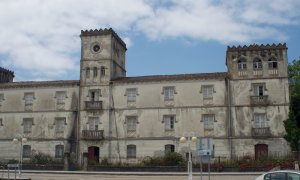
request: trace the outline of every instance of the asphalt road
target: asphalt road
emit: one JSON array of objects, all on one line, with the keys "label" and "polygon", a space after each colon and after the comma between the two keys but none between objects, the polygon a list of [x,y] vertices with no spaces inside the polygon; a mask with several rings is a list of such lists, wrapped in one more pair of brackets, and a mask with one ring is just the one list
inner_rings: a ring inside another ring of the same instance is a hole
[{"label": "asphalt road", "polygon": [[[187,180],[189,176],[181,175],[117,175],[89,174],[59,174],[37,173],[25,173],[20,177],[26,178],[30,178],[33,180]],[[254,180],[258,175],[248,174],[250,175],[211,175],[210,180]],[[198,175],[194,175],[192,180],[200,180],[201,177]],[[207,175],[203,176],[202,180],[209,180],[209,179]]]}]

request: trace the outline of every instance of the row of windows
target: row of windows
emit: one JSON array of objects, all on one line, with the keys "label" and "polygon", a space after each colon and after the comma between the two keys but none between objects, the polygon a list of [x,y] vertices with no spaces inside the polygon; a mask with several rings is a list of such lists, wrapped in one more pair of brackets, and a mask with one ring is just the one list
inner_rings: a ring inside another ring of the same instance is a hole
[{"label": "row of windows", "polygon": [[[263,67],[262,60],[258,58],[255,58],[253,61],[253,69],[258,70],[262,69]],[[271,69],[276,69],[278,68],[277,59],[273,57],[268,60],[268,68]],[[238,69],[241,70],[246,70],[247,68],[247,62],[245,58],[243,58],[238,60]]]},{"label": "row of windows", "polygon": [[[54,97],[56,99],[56,103],[59,104],[65,104],[65,101],[67,97],[68,99],[67,92],[65,91],[56,91]],[[36,99],[35,97],[35,93],[33,92],[25,92],[24,95],[23,99],[25,104],[25,106],[29,106],[33,105],[34,100]],[[5,99],[4,94],[0,94],[0,106],[4,100],[5,102]]]},{"label": "row of windows", "polygon": [[[92,72],[92,77],[94,77],[94,78],[98,76],[98,68],[96,67],[91,68],[87,67],[86,70],[86,78],[90,78],[91,70]],[[101,76],[105,76],[105,68],[106,67],[102,66],[100,68],[100,74]]]},{"label": "row of windows", "polygon": [[[23,156],[24,158],[28,158],[32,157],[33,153],[34,153],[33,150],[32,150],[30,145],[23,145]],[[64,156],[64,145],[56,145],[55,148],[55,158],[63,158]]]},{"label": "row of windows", "polygon": [[[201,89],[200,93],[202,93],[204,99],[209,99],[213,98],[213,93],[215,93],[215,91],[213,85],[204,85],[200,87],[202,88]],[[171,86],[167,87],[163,87],[164,100],[174,100],[175,94],[177,94],[177,93],[174,86]],[[252,84],[253,92],[252,96],[262,96],[264,95],[265,83],[254,83]],[[139,95],[138,92],[137,88],[127,88],[126,91],[125,96],[127,96],[127,101],[130,102],[134,102],[136,101],[136,97]]]},{"label": "row of windows", "polygon": [[[214,128],[214,123],[217,122],[214,114],[203,114],[200,122],[203,122],[203,126],[204,130],[213,130]],[[127,116],[124,123],[125,123],[127,132],[135,132],[137,129],[137,124],[139,124],[138,117],[136,116]],[[265,113],[255,113],[253,117],[254,123],[254,127],[257,128],[262,128],[267,127],[267,122],[266,124],[267,119]],[[164,114],[162,123],[164,123],[164,127],[166,131],[173,131],[175,128],[175,123],[177,123],[175,115],[165,115]],[[89,117],[88,122],[89,131],[90,130],[98,130],[100,122],[99,117]]]},{"label": "row of windows", "polygon": [[[130,144],[132,145],[127,145],[127,158],[129,159],[136,158],[136,154],[137,150],[136,145]],[[165,144],[165,154],[172,152],[175,152],[175,146],[171,144],[167,144],[166,146]]]},{"label": "row of windows", "polygon": [[[163,89],[162,93],[164,96],[164,100],[174,100],[175,96],[177,93],[174,86],[166,86],[168,87],[163,87]],[[213,85],[202,85],[201,88],[200,93],[202,93],[204,99],[208,99],[213,98],[213,93],[215,93]],[[127,95],[127,101],[130,102],[134,102],[136,101],[136,97],[139,95],[138,92],[137,88],[127,88],[125,94],[126,97]]]},{"label": "row of windows", "polygon": [[[66,120],[66,118],[64,117],[57,117],[56,119],[55,117],[54,123],[55,129],[55,133],[63,133],[66,125],[67,125]],[[36,124],[34,124],[34,119],[32,118],[24,118],[22,124],[21,124],[23,127],[23,133],[31,133],[32,131],[32,126]],[[0,126],[4,126],[3,120],[4,119],[0,118]]]}]

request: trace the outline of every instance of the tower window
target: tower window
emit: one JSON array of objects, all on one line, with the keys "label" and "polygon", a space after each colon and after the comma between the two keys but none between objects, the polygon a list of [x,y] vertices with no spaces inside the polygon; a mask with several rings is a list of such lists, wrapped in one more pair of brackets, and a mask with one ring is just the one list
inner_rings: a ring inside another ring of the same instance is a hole
[{"label": "tower window", "polygon": [[105,74],[105,67],[103,66],[101,66],[101,76],[104,76]]},{"label": "tower window", "polygon": [[269,59],[268,62],[269,69],[277,69],[278,65],[277,67],[277,62],[276,58],[273,57]]},{"label": "tower window", "polygon": [[238,61],[238,68],[239,70],[243,70],[247,69],[246,59],[241,59],[239,60]]},{"label": "tower window", "polygon": [[93,51],[95,52],[99,52],[100,48],[101,47],[97,44],[93,46]]},{"label": "tower window", "polygon": [[86,78],[89,78],[90,76],[90,68],[88,66],[86,69]]},{"label": "tower window", "polygon": [[97,77],[97,72],[98,74],[97,70],[98,72],[97,67],[94,67],[93,70],[93,77]]},{"label": "tower window", "polygon": [[259,58],[255,58],[253,62],[253,69],[256,69],[254,70],[258,69],[262,69],[262,62]]}]

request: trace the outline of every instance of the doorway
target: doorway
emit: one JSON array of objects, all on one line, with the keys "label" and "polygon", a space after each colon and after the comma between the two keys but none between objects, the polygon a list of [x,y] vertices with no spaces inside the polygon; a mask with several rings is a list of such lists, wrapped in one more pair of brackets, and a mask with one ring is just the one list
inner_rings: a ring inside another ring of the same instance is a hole
[{"label": "doorway", "polygon": [[264,159],[268,157],[268,145],[264,144],[256,144],[255,147],[255,160]]},{"label": "doorway", "polygon": [[93,146],[89,147],[88,148],[88,164],[92,165],[99,164],[99,158],[100,154],[99,147]]}]

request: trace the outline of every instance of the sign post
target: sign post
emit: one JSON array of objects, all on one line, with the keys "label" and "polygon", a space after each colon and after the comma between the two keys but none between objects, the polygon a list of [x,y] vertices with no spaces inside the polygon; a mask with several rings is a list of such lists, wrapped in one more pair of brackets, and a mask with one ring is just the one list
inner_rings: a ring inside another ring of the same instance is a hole
[{"label": "sign post", "polygon": [[199,138],[198,143],[197,141],[197,146],[198,154],[200,161],[200,172],[201,180],[202,180],[202,176],[203,168],[202,163],[208,163],[208,170],[209,180],[210,180],[210,163],[212,152],[213,143],[213,139],[211,138]]}]

